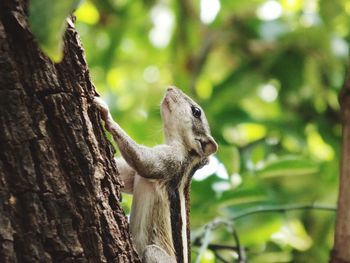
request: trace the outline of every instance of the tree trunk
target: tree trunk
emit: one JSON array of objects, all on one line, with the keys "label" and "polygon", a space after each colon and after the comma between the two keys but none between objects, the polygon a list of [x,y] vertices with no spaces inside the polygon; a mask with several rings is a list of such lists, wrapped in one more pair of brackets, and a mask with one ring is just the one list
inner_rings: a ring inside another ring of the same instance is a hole
[{"label": "tree trunk", "polygon": [[58,64],[52,63],[39,49],[28,27],[27,18],[27,0],[0,0],[0,262],[139,262],[129,234],[127,220],[119,205],[120,197],[120,184],[115,163],[111,161],[113,157],[113,149],[104,134],[98,113],[91,103],[96,91],[90,79],[80,40],[73,26],[69,26],[65,35],[64,60]]},{"label": "tree trunk", "polygon": [[343,89],[340,95],[340,99],[342,118],[343,126],[342,135],[343,139],[342,144],[342,152],[341,171],[339,185],[338,207],[337,214],[335,234],[335,242],[330,261],[332,263],[350,263],[350,68],[349,68],[346,80],[344,84]]}]

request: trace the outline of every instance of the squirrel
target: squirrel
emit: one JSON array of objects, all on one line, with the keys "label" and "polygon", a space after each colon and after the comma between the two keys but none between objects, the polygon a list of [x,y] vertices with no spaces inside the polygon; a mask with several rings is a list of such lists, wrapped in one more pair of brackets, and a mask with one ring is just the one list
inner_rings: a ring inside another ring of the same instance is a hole
[{"label": "squirrel", "polygon": [[106,130],[111,133],[121,153],[122,158],[116,158],[117,166],[124,185],[122,192],[133,194],[133,198],[130,219],[130,227],[137,251],[141,257],[143,263],[190,263],[189,196],[190,181],[195,171],[208,163],[208,157],[217,151],[218,146],[211,135],[209,126],[204,113],[200,106],[178,88],[172,86],[167,89],[161,104],[161,115],[164,127],[165,143],[151,148],[140,145],[133,141],[128,135],[113,119],[106,104],[100,98],[95,97],[94,102],[104,120]]}]

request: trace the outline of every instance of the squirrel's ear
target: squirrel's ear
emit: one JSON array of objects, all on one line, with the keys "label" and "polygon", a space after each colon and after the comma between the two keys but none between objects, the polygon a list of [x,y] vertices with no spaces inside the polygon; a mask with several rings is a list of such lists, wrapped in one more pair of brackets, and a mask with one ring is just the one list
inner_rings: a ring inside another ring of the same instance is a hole
[{"label": "squirrel's ear", "polygon": [[203,152],[204,152],[205,156],[208,156],[216,152],[218,148],[218,146],[214,139],[209,135],[208,135],[206,139],[206,140],[201,143]]}]

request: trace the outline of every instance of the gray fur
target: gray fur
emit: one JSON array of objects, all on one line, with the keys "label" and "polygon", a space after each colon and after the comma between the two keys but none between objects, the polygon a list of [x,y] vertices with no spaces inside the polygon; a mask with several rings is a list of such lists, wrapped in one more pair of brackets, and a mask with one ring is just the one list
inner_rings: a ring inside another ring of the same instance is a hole
[{"label": "gray fur", "polygon": [[[101,99],[95,97],[95,104],[98,108],[105,123],[106,128],[112,135],[118,146],[123,158],[117,160],[120,175],[125,185],[124,192],[134,194],[130,218],[131,232],[135,241],[136,248],[143,259],[143,263],[158,263],[163,262],[176,263],[189,263],[188,230],[189,225],[188,218],[189,201],[188,199],[189,183],[195,170],[207,163],[208,156],[216,152],[217,144],[211,136],[209,127],[203,111],[200,106],[178,89],[169,86],[161,104],[161,113],[164,125],[165,143],[151,148],[140,145],[133,141],[112,118],[107,106]],[[191,108],[193,105],[202,111],[200,118],[193,116]]]}]

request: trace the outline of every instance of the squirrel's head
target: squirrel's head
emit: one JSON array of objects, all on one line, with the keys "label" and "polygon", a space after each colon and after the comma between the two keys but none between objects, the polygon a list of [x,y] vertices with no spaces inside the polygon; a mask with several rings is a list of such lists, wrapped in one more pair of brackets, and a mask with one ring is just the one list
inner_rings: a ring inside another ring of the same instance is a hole
[{"label": "squirrel's head", "polygon": [[203,111],[199,105],[177,88],[172,86],[168,88],[161,104],[161,113],[164,125],[165,138],[167,142],[176,141],[182,143],[189,151],[193,151],[201,157],[207,157],[217,151],[218,146],[217,144],[211,135],[207,120]]}]

